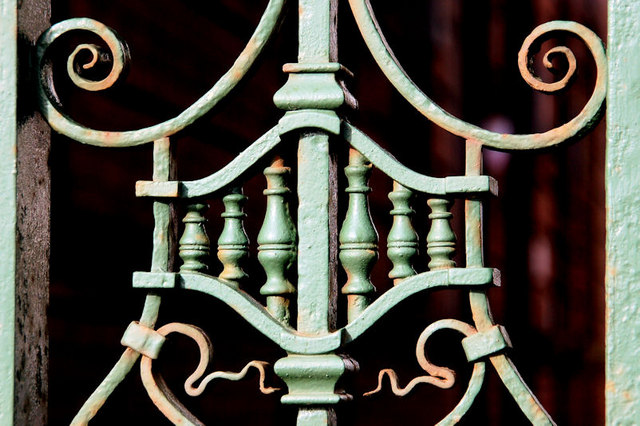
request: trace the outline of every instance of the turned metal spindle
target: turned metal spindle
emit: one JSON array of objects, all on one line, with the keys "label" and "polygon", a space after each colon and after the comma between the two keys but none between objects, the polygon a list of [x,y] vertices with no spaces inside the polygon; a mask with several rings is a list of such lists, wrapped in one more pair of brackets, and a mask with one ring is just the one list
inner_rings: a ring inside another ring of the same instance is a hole
[{"label": "turned metal spindle", "polygon": [[265,168],[264,172],[267,182],[267,189],[263,192],[267,199],[267,204],[264,221],[258,236],[258,259],[264,269],[267,276],[266,283],[260,288],[260,294],[267,296],[267,308],[273,316],[285,323],[289,323],[290,317],[289,307],[291,294],[295,292],[295,288],[287,278],[287,273],[296,257],[296,230],[291,217],[287,198],[290,192],[286,184],[286,178],[290,173],[290,167],[285,167],[282,158],[276,158],[269,167]]},{"label": "turned metal spindle", "polygon": [[396,285],[403,279],[416,274],[416,272],[412,265],[412,260],[418,253],[419,239],[411,221],[411,215],[415,213],[410,206],[410,200],[413,195],[412,191],[406,188],[397,182],[394,182],[393,190],[388,196],[393,204],[393,209],[390,213],[393,217],[393,223],[388,236],[388,247],[387,254],[393,265],[393,269],[389,273],[388,277],[394,280],[394,285]]},{"label": "turned metal spindle", "polygon": [[204,212],[208,209],[209,205],[202,203],[195,203],[187,206],[187,213],[182,221],[185,225],[183,234],[179,241],[179,255],[183,262],[180,268],[180,272],[206,272],[208,269],[208,264],[210,253],[210,241],[205,228],[205,223]]},{"label": "turned metal spindle", "polygon": [[428,266],[430,270],[437,270],[451,268],[455,267],[455,261],[452,259],[455,253],[456,237],[451,227],[450,220],[453,216],[450,210],[452,202],[446,199],[432,198],[427,201],[432,212],[428,216],[432,221],[431,227],[427,237],[427,253],[430,258]]},{"label": "turned metal spindle", "polygon": [[218,240],[218,251],[217,256],[223,266],[223,271],[220,273],[219,278],[232,286],[238,288],[240,282],[248,277],[248,276],[242,268],[243,263],[248,256],[249,250],[249,241],[243,225],[243,220],[246,215],[243,211],[242,208],[247,199],[243,194],[241,188],[233,188],[223,199],[225,210],[221,215],[224,220],[224,226],[222,231]]},{"label": "turned metal spindle", "polygon": [[372,166],[366,158],[356,150],[350,149],[349,164],[345,169],[349,186],[345,189],[349,196],[348,210],[339,235],[340,249],[339,257],[342,265],[347,275],[347,281],[342,289],[342,293],[347,295],[348,301],[348,311],[347,315],[349,323],[354,320],[366,309],[375,290],[370,278],[370,274],[378,257],[378,236],[370,215],[367,194],[372,190],[368,185],[368,180],[371,172]]}]

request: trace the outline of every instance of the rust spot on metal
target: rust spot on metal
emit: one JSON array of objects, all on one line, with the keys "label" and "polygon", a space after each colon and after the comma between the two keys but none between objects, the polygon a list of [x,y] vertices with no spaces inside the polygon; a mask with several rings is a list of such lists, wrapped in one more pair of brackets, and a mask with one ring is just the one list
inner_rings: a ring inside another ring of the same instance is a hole
[{"label": "rust spot on metal", "polygon": [[607,380],[605,384],[605,392],[611,394],[615,393],[616,390],[615,383],[613,380]]}]

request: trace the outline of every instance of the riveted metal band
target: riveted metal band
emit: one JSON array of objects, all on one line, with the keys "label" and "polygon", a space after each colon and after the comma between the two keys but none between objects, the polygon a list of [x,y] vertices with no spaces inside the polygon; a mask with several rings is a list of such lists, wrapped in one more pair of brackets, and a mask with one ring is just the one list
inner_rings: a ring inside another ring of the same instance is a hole
[{"label": "riveted metal band", "polygon": [[151,328],[145,326],[136,321],[132,321],[125,331],[121,340],[121,344],[130,348],[152,359],[157,359],[160,350],[166,339],[164,336]]},{"label": "riveted metal band", "polygon": [[486,331],[477,333],[462,340],[462,345],[469,362],[473,362],[485,357],[493,355],[512,347],[511,342],[505,328],[499,325],[495,325]]}]

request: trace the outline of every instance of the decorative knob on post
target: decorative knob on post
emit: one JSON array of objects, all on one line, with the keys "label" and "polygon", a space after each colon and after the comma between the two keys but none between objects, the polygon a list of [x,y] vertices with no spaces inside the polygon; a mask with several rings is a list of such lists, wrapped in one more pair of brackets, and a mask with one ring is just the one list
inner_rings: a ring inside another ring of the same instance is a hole
[{"label": "decorative knob on post", "polygon": [[428,216],[432,221],[431,228],[427,236],[427,253],[431,259],[428,265],[430,270],[435,270],[451,268],[455,267],[455,263],[452,259],[455,253],[455,247],[456,237],[451,227],[450,220],[453,214],[449,211],[452,203],[450,200],[433,198],[428,200],[427,202],[431,209],[432,213]]},{"label": "decorative knob on post", "polygon": [[206,272],[208,269],[208,261],[210,254],[210,241],[207,235],[204,224],[206,220],[203,215],[206,210],[209,206],[206,204],[199,203],[187,205],[187,213],[182,221],[185,223],[184,233],[179,241],[179,255],[183,262],[183,264],[180,269],[181,272]]},{"label": "decorative knob on post", "polygon": [[225,210],[221,215],[224,220],[224,227],[218,240],[218,258],[223,266],[223,270],[218,277],[234,287],[239,288],[239,282],[249,277],[242,268],[242,264],[247,257],[249,252],[248,247],[249,241],[243,226],[243,219],[246,215],[241,209],[248,198],[242,194],[242,188],[233,188],[223,199]]},{"label": "decorative knob on post", "polygon": [[265,168],[264,172],[267,182],[267,189],[263,192],[267,197],[267,204],[264,221],[258,236],[259,250],[258,259],[264,269],[267,276],[266,282],[260,289],[261,294],[267,296],[267,309],[277,318],[283,322],[288,323],[290,318],[289,306],[290,302],[289,295],[295,293],[295,289],[286,277],[287,272],[295,259],[296,253],[296,230],[290,215],[289,207],[286,197],[290,192],[285,183],[286,177],[290,172],[290,168],[284,166],[282,158],[275,158],[270,167]]},{"label": "decorative knob on post", "polygon": [[418,254],[418,236],[411,222],[411,215],[415,213],[410,206],[409,202],[413,194],[410,190],[406,188],[397,182],[394,182],[393,190],[388,197],[392,201],[394,208],[390,212],[393,217],[393,223],[388,236],[388,245],[387,255],[393,264],[393,268],[389,273],[388,277],[394,280],[394,285],[396,285],[403,279],[416,274],[412,264],[412,259]]},{"label": "decorative knob on post", "polygon": [[370,297],[376,290],[370,280],[370,273],[378,257],[378,235],[375,229],[370,216],[367,194],[372,189],[367,185],[372,166],[362,154],[351,148],[349,158],[349,165],[344,169],[349,185],[346,190],[349,195],[348,209],[339,235],[340,249],[339,257],[342,265],[347,274],[347,281],[341,292],[348,296],[348,321],[350,322],[357,318],[364,309],[368,306]]}]

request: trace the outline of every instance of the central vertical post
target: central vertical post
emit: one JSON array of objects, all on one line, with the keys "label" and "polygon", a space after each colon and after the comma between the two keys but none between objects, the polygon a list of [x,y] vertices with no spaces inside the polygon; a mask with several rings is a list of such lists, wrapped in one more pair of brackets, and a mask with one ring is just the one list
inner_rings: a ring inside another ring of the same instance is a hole
[{"label": "central vertical post", "polygon": [[[329,150],[329,137],[325,132],[310,131],[301,134],[298,155],[299,160],[298,179],[299,204],[298,211],[299,242],[298,263],[298,330],[304,333],[323,334],[330,330],[336,289],[334,273],[335,269],[337,223],[333,209],[336,190],[335,185],[335,166],[332,162]],[[299,64],[318,64],[335,63],[337,56],[336,33],[336,16],[337,0],[299,0],[299,45],[298,60]],[[313,97],[318,87],[309,80],[309,84],[301,87],[309,92],[309,98]]]},{"label": "central vertical post", "polygon": [[[331,154],[329,128],[331,133],[339,133],[340,122],[335,110],[342,106],[347,98],[335,75],[341,68],[337,61],[336,26],[337,0],[299,0],[299,40],[298,63],[284,65],[284,71],[290,74],[288,81],[274,96],[274,102],[280,108],[288,111],[282,120],[294,123],[294,128],[300,128],[298,151],[298,241],[297,330],[308,335],[322,335],[330,333],[335,326],[337,284],[336,280],[337,262],[337,217],[335,209],[337,195],[336,166]],[[289,393],[282,398],[282,403],[299,405],[298,426],[334,425],[336,421],[333,406],[347,396],[336,393],[335,386],[340,377],[349,367],[342,358],[333,353],[306,355],[290,353],[287,357],[279,360],[274,367],[276,372],[287,384]]]}]

